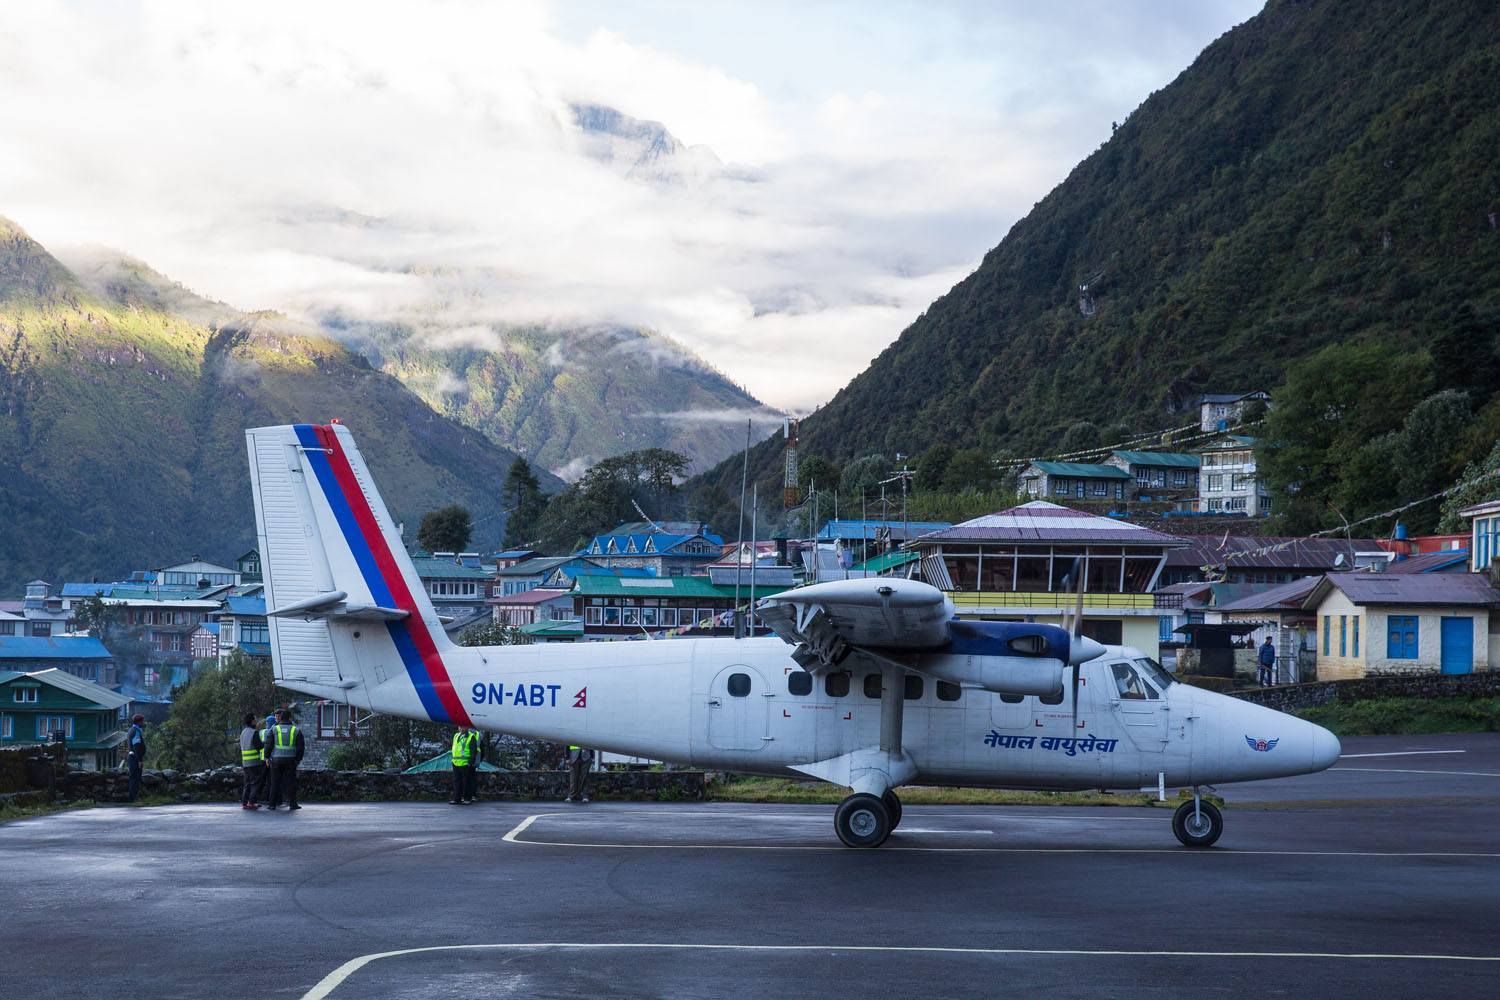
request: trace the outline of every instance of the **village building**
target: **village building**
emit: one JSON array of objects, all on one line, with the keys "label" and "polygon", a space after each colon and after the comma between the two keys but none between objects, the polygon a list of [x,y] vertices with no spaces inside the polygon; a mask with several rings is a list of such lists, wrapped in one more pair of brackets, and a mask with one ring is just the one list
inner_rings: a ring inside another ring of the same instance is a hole
[{"label": "village building", "polygon": [[117,670],[114,657],[98,638],[86,635],[34,636],[0,636],[0,670],[30,672],[56,668],[81,680],[112,688],[118,684]]},{"label": "village building", "polygon": [[1085,581],[1082,633],[1103,643],[1132,645],[1155,658],[1159,651],[1159,615],[1154,596],[1168,553],[1184,544],[1183,540],[1118,519],[1102,517],[1043,501],[1033,501],[1014,508],[976,518],[908,543],[920,555],[922,578],[947,593],[961,617],[1005,621],[1030,621],[1059,624],[1074,608],[1075,598],[1068,579],[1076,561]]},{"label": "village building", "polygon": [[1113,465],[1069,462],[1035,461],[1027,465],[1019,475],[1022,490],[1028,497],[1098,501],[1124,500],[1133,476],[1124,469]]},{"label": "village building", "polygon": [[694,522],[635,522],[621,525],[610,532],[597,535],[577,554],[608,569],[624,568],[644,569],[659,578],[694,575],[721,556],[724,543],[721,537],[708,531],[707,526]]},{"label": "village building", "polygon": [[1445,574],[1331,573],[1320,580],[1303,602],[1303,609],[1315,615],[1318,623],[1316,665],[1318,681],[1409,674],[1464,674],[1488,669],[1500,654],[1500,633],[1493,632],[1492,617],[1500,606],[1500,594],[1483,574]]},{"label": "village building", "polygon": [[231,596],[225,599],[219,618],[217,639],[218,657],[222,661],[237,649],[251,657],[269,658],[271,654],[269,624],[263,591],[250,594]]},{"label": "village building", "polygon": [[437,614],[444,620],[444,628],[452,635],[477,622],[491,617],[491,610],[487,603],[487,592],[494,569],[483,565],[478,552],[455,553],[439,552],[428,556],[414,556],[412,562]]},{"label": "village building", "polygon": [[503,597],[538,589],[566,590],[571,588],[573,579],[579,572],[603,570],[603,565],[578,556],[561,556],[557,557],[534,557],[498,568],[491,574],[490,597]]},{"label": "village building", "polygon": [[[117,767],[121,759],[121,747],[126,737],[120,710],[129,703],[126,697],[98,684],[78,678],[60,669],[21,671],[7,669],[0,662],[0,747],[41,744],[61,740],[66,745],[69,764],[87,770],[105,770]],[[41,637],[23,637],[22,641]]]},{"label": "village building", "polygon": [[1204,617],[1209,623],[1250,625],[1256,629],[1248,634],[1252,645],[1257,647],[1269,636],[1277,654],[1274,682],[1280,684],[1298,683],[1316,678],[1317,617],[1304,607],[1304,603],[1324,577],[1314,576],[1275,586],[1221,604]]},{"label": "village building", "polygon": [[1201,432],[1225,431],[1239,424],[1243,419],[1246,410],[1255,402],[1270,406],[1270,394],[1264,391],[1257,390],[1245,393],[1205,393],[1199,398],[1200,426]]},{"label": "village building", "polygon": [[1103,463],[1124,470],[1132,479],[1126,490],[1127,498],[1136,502],[1170,503],[1178,510],[1196,510],[1199,485],[1199,455],[1187,453],[1115,450]]},{"label": "village building", "polygon": [[1259,475],[1254,450],[1255,438],[1239,435],[1224,435],[1197,449],[1200,468],[1197,510],[1202,513],[1243,514],[1249,517],[1265,516],[1271,514],[1271,500],[1266,485]]},{"label": "village building", "polygon": [[1459,512],[1459,516],[1470,521],[1469,550],[1471,554],[1471,570],[1477,573],[1489,573],[1500,558],[1500,497],[1465,508]]},{"label": "village building", "polygon": [[[701,576],[667,577],[629,577],[582,575],[573,582],[574,615],[583,622],[583,638],[587,641],[634,639],[688,632],[697,636],[733,636],[736,589],[733,585],[718,585]],[[747,585],[737,589],[742,607],[787,588],[760,585],[758,580],[753,594]]]},{"label": "village building", "polygon": [[523,626],[544,622],[572,620],[574,612],[574,601],[571,593],[566,590],[537,589],[516,594],[487,599],[492,611],[492,620],[496,625]]},{"label": "village building", "polygon": [[163,587],[184,590],[206,590],[240,585],[242,581],[238,570],[198,560],[195,556],[191,562],[164,568],[157,572],[156,582]]},{"label": "village building", "polygon": [[1395,558],[1377,539],[1306,538],[1239,535],[1198,535],[1181,538],[1183,545],[1169,552],[1161,581],[1162,585],[1190,582],[1250,583],[1268,586],[1323,574],[1384,566]]}]

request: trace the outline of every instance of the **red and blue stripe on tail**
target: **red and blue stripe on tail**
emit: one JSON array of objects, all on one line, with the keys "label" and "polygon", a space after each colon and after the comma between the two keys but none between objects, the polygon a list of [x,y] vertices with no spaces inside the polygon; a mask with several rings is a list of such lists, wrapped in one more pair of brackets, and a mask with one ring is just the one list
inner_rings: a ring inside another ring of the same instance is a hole
[{"label": "red and blue stripe on tail", "polygon": [[296,435],[376,605],[408,611],[407,618],[385,623],[408,675],[430,719],[466,727],[472,722],[452,682],[435,642],[357,478],[333,426],[300,424],[294,426]]}]

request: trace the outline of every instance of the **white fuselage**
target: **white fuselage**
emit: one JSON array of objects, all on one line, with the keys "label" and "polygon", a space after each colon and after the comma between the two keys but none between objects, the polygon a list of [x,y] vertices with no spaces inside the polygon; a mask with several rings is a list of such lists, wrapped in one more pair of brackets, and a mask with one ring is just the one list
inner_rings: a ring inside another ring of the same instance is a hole
[{"label": "white fuselage", "polygon": [[[880,723],[879,670],[872,665],[831,677],[803,675],[784,641],[773,639],[685,639],[627,643],[451,648],[443,655],[452,683],[475,726],[496,733],[580,744],[619,753],[708,768],[780,775],[878,743]],[[1142,658],[1137,651],[1112,646],[1105,656],[1082,666],[1077,724],[1066,692],[1051,705],[1039,698],[948,687],[943,700],[934,681],[910,673],[904,709],[903,747],[918,767],[920,782],[1008,788],[1138,788],[1163,778],[1170,785],[1212,784],[1311,772],[1331,765],[1339,746],[1322,729],[1282,713],[1174,682],[1146,701],[1118,696],[1110,669]],[[283,679],[280,683],[385,713],[428,719],[399,666],[390,664],[386,683],[340,690]]]}]

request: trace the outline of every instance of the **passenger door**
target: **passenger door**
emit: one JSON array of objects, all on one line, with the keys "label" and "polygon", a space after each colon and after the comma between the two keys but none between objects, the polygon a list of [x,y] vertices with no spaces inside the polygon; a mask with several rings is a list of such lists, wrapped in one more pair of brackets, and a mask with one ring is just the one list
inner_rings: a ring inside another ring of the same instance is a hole
[{"label": "passenger door", "polygon": [[768,739],[769,700],[774,694],[761,674],[748,664],[735,664],[724,668],[712,680],[707,701],[707,736],[709,744],[717,749],[738,750],[758,750],[764,746]]}]

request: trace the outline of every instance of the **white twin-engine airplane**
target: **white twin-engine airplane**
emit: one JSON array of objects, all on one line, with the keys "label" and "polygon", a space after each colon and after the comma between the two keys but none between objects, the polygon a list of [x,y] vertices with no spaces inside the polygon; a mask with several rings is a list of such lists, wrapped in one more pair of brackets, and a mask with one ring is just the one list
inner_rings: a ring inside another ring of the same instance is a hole
[{"label": "white twin-engine airplane", "polygon": [[897,787],[913,783],[1020,789],[1138,789],[1163,782],[1195,791],[1173,815],[1173,832],[1185,846],[1206,848],[1222,833],[1222,813],[1198,795],[1198,786],[1317,772],[1336,762],[1341,744],[1329,731],[1294,717],[1181,683],[1134,648],[1106,646],[1057,626],[960,620],[942,591],[914,580],[872,579],[812,585],[760,601],[756,610],[778,637],[459,648],[447,638],[347,427],[336,424],[251,428],[247,437],[275,676],[284,687],[370,710],[704,767],[777,776],[810,776],[852,789],[834,814],[837,836],[852,848],[880,846],[902,819]]}]

